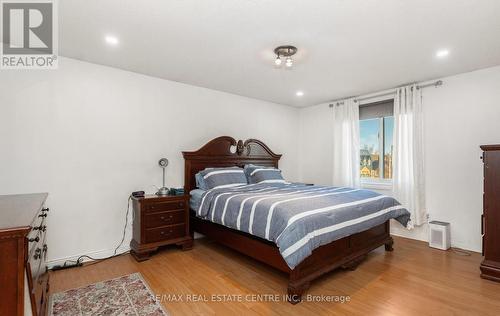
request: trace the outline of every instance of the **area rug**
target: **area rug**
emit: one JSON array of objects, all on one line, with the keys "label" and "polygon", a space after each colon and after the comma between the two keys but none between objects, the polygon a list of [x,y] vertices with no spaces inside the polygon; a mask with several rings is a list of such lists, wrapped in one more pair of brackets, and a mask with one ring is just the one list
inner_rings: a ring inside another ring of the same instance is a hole
[{"label": "area rug", "polygon": [[142,277],[139,273],[135,273],[125,276],[93,284],[87,286],[58,293],[52,295],[49,307],[49,315],[59,316],[92,315],[107,315],[111,316],[134,315],[162,316],[168,315],[163,309],[161,305],[155,300],[155,296],[151,291]]}]

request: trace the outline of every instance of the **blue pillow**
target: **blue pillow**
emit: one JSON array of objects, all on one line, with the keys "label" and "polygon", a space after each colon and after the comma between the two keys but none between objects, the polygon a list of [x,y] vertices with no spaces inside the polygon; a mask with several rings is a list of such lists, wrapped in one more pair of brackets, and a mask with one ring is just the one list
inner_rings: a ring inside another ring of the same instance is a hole
[{"label": "blue pillow", "polygon": [[208,168],[198,173],[203,180],[204,184],[205,190],[210,189],[230,187],[249,184],[248,183],[243,169],[238,167],[229,167],[225,168]]},{"label": "blue pillow", "polygon": [[199,171],[195,176],[196,182],[196,187],[202,190],[208,190],[208,188],[203,178],[203,177]]},{"label": "blue pillow", "polygon": [[246,177],[247,177],[248,183],[252,184],[261,183],[287,183],[283,178],[281,170],[273,167],[269,167],[253,165],[245,165],[244,169]]}]

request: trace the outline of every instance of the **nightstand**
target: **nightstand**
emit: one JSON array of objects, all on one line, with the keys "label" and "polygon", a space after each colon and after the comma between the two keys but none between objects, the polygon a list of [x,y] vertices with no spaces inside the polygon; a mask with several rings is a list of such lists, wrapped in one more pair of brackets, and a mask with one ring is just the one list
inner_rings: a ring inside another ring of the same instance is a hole
[{"label": "nightstand", "polygon": [[134,219],[133,220],[133,237],[131,243],[131,253],[137,261],[143,261],[149,259],[150,255],[157,250],[161,246],[174,244],[182,247],[183,250],[188,250],[192,248],[193,240],[189,231],[189,195],[169,196],[148,195],[142,198],[132,198]]}]

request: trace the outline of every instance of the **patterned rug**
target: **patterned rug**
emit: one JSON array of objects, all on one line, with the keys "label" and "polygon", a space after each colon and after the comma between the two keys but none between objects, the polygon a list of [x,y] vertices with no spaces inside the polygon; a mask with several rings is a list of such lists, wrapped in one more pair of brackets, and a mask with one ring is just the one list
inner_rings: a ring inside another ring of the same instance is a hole
[{"label": "patterned rug", "polygon": [[60,316],[91,315],[110,315],[108,316],[134,315],[163,316],[168,314],[163,309],[160,304],[155,301],[155,297],[139,273],[135,273],[125,276],[93,284],[87,286],[58,293],[52,295],[49,307],[49,315]]}]

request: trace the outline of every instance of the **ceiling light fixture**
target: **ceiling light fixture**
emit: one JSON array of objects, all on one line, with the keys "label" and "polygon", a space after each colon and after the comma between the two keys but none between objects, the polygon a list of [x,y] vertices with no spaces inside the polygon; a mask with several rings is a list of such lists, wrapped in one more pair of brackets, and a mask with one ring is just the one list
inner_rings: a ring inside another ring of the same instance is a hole
[{"label": "ceiling light fixture", "polygon": [[297,91],[296,94],[296,96],[300,97],[304,95],[304,92],[302,91]]},{"label": "ceiling light fixture", "polygon": [[282,61],[281,57],[285,57],[285,65],[288,69],[292,67],[294,62],[291,56],[292,56],[297,53],[297,48],[293,46],[289,45],[284,45],[275,48],[274,51],[277,57],[275,60],[275,65],[279,67],[282,63]]},{"label": "ceiling light fixture", "polygon": [[436,53],[436,57],[441,58],[443,58],[449,55],[449,50],[443,49],[442,50],[438,50]]},{"label": "ceiling light fixture", "polygon": [[108,35],[108,36],[105,37],[105,40],[107,44],[115,46],[116,45],[120,42],[119,41],[117,37]]}]

